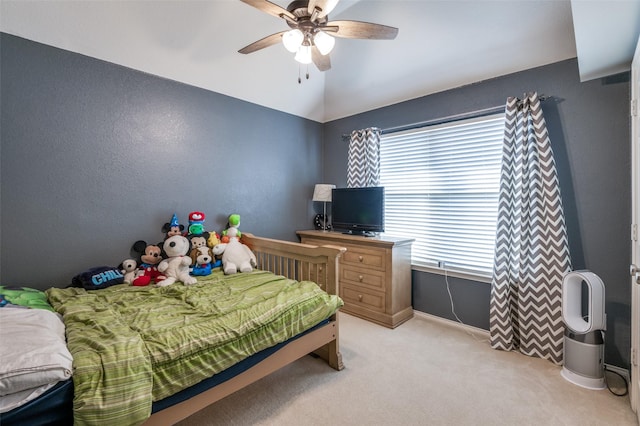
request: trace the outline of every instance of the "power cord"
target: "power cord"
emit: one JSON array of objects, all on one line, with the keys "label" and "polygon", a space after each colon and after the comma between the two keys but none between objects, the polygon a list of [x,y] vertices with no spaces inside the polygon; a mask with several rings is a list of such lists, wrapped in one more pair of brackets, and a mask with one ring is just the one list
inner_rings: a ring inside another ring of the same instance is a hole
[{"label": "power cord", "polygon": [[451,307],[451,311],[455,318],[458,322],[464,325],[464,324],[456,314],[453,300],[448,279],[447,269],[443,268],[445,279],[446,286],[447,290],[450,300]]},{"label": "power cord", "polygon": [[[606,364],[604,367],[605,374],[604,377],[606,386],[609,391],[614,395],[620,397],[626,396],[627,395],[629,390],[628,388],[628,384],[626,378],[621,374],[615,371],[607,369]],[[618,393],[614,392],[612,388],[610,387],[609,382],[607,378],[606,372],[610,372],[615,374],[619,376],[622,380],[625,386],[625,388],[624,393]]]},{"label": "power cord", "polygon": [[[626,396],[629,391],[629,386],[626,379],[623,375],[616,371],[608,369],[607,368],[606,364],[603,363],[604,377],[605,384],[608,390],[614,395],[620,397]],[[607,372],[613,373],[619,376],[622,380],[624,384],[625,389],[623,393],[618,393],[614,392],[609,383],[607,376]],[[602,338],[604,343],[606,343],[606,335],[605,331],[601,331]],[[583,319],[587,320],[588,315],[584,315]]]},{"label": "power cord", "polygon": [[[621,374],[615,371],[608,369],[604,364],[604,377],[606,386],[609,391],[614,395],[619,397],[623,397],[628,395],[629,390],[629,386],[625,377]],[[620,377],[624,384],[625,388],[624,393],[617,393],[611,388],[608,380],[606,374],[608,372],[613,373]],[[451,311],[453,315],[458,322],[463,325],[467,325],[460,319],[456,313],[452,295],[448,279],[448,272],[446,268],[442,267],[444,272],[446,287],[449,296],[451,307]],[[475,339],[476,341],[489,343],[489,341],[485,339],[480,339],[472,333],[465,329],[465,332]]]},{"label": "power cord", "polygon": [[[446,267],[444,267],[444,263],[442,263],[442,268],[444,272],[446,287],[449,296],[451,307],[451,311],[457,321],[461,324],[467,326],[458,316],[455,311],[453,299],[448,279],[448,275]],[[475,335],[467,329],[465,327],[464,331],[469,335],[479,342],[484,343],[490,343],[488,339],[480,339]]]}]

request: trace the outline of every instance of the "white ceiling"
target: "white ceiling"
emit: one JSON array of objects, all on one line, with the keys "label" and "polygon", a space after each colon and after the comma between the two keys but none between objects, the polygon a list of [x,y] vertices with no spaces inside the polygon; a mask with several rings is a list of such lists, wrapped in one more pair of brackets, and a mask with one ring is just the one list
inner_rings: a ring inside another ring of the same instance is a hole
[{"label": "white ceiling", "polygon": [[[325,122],[375,108],[577,56],[582,81],[628,70],[640,29],[640,0],[378,0],[342,0],[329,19],[348,19],[372,22],[399,27],[398,37],[391,41],[338,39],[331,55],[332,69],[323,73],[310,66],[310,79],[305,79],[306,67],[300,69],[290,53],[279,44],[245,56],[236,51],[257,39],[288,28],[282,20],[261,12],[237,0],[192,1],[106,0],[83,1],[57,0],[36,1],[2,0],[0,4],[0,31],[231,96],[320,122]],[[274,0],[276,4],[286,8],[288,1]],[[301,73],[302,85],[296,82]]]}]

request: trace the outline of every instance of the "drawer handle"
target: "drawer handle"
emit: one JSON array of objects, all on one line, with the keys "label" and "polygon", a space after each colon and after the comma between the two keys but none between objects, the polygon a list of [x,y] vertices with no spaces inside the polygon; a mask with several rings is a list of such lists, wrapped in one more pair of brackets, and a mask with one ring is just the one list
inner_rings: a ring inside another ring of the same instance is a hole
[{"label": "drawer handle", "polygon": [[363,257],[361,256],[358,257],[359,262],[363,262]]},{"label": "drawer handle", "polygon": [[358,300],[361,302],[363,298],[363,296],[362,295],[358,295]]},{"label": "drawer handle", "polygon": [[364,281],[363,280],[363,276],[362,275],[358,275],[360,276],[358,277],[360,282]]},{"label": "drawer handle", "polygon": [[317,269],[321,272],[323,271],[323,267],[321,266]]}]

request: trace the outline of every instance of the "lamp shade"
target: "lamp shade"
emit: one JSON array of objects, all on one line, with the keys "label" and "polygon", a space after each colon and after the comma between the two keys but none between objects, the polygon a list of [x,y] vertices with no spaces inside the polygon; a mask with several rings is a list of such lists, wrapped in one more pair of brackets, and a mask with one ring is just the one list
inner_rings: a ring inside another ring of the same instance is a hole
[{"label": "lamp shade", "polygon": [[336,186],[332,184],[316,184],[314,190],[313,197],[312,201],[323,202],[331,202],[332,198],[332,191]]}]

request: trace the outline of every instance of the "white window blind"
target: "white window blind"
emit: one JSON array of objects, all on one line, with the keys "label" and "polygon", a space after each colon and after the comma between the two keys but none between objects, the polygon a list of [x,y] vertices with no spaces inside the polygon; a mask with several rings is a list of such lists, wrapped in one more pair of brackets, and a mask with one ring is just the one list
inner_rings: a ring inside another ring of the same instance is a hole
[{"label": "white window blind", "polygon": [[504,133],[504,113],[381,135],[380,172],[381,186],[385,186],[385,234],[416,238],[412,248],[412,264],[419,266],[439,267],[486,276],[492,275],[503,137]]}]

